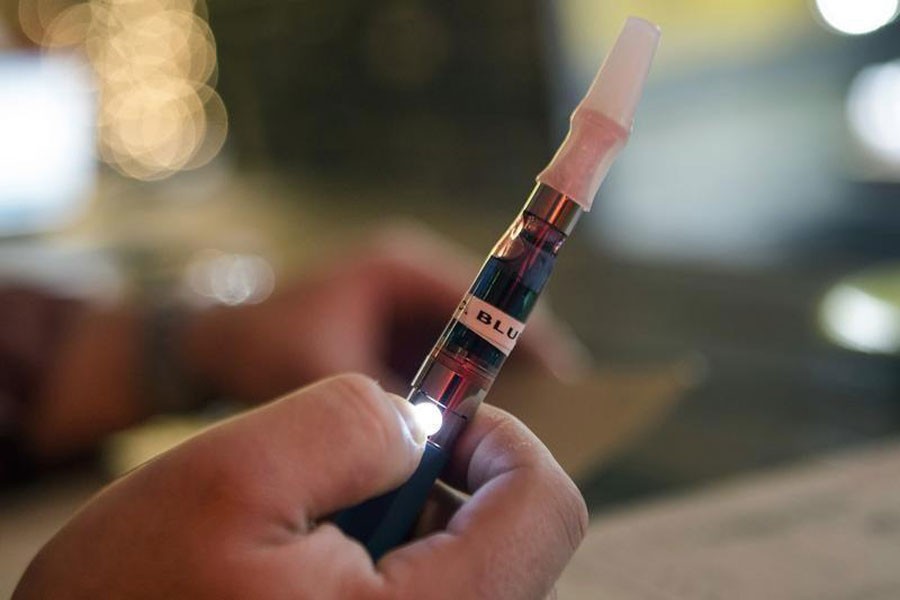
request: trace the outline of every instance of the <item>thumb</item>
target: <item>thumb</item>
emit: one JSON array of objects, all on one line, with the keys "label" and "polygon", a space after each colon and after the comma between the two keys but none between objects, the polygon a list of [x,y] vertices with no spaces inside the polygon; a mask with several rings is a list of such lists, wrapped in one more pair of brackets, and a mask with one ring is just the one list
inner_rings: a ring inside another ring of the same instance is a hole
[{"label": "thumb", "polygon": [[218,457],[248,494],[255,494],[272,509],[284,510],[300,519],[316,519],[393,489],[410,477],[419,462],[424,447],[425,435],[415,420],[410,404],[403,398],[386,392],[373,380],[361,375],[340,375],[295,392],[233,420],[202,437],[221,438],[206,440],[219,450],[228,449]]}]

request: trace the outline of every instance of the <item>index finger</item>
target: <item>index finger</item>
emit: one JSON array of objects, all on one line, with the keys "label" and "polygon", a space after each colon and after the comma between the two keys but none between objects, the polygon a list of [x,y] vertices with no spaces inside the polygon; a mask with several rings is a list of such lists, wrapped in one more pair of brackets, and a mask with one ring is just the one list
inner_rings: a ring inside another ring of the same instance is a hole
[{"label": "index finger", "polygon": [[485,598],[538,598],[547,594],[581,541],[587,525],[587,511],[580,493],[546,448],[523,424],[507,413],[490,406],[483,405],[455,447],[448,478],[465,481],[473,495],[449,522],[446,531],[422,539],[386,555],[377,565],[385,578],[399,589],[440,590],[444,597]]}]

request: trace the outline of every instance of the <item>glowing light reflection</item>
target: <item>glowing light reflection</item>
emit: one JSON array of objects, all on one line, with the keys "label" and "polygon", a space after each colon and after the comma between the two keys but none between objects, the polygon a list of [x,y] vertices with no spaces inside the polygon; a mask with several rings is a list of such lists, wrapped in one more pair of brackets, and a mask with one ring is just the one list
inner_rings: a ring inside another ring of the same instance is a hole
[{"label": "glowing light reflection", "polygon": [[416,421],[427,436],[433,435],[439,431],[442,425],[442,414],[439,408],[431,402],[426,401],[413,405],[413,411]]}]

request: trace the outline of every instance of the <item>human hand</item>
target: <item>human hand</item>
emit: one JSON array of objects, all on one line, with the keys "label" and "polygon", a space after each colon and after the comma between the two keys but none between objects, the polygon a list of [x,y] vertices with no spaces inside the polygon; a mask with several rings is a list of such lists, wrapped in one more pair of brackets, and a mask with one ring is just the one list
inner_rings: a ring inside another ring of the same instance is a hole
[{"label": "human hand", "polygon": [[326,598],[540,598],[547,594],[582,538],[587,516],[580,494],[543,445],[520,423],[501,411],[485,405],[457,442],[450,464],[449,482],[461,482],[473,495],[450,519],[445,529],[394,550],[373,565],[363,547],[321,518],[391,489],[410,476],[421,456],[423,436],[414,424],[407,401],[383,392],[370,378],[346,374],[324,381],[216,426],[118,480],[88,503],[37,555],[19,585],[13,598]]},{"label": "human hand", "polygon": [[[477,263],[454,246],[420,228],[396,226],[386,228],[342,260],[298,282],[258,305],[214,309],[199,316],[186,332],[185,362],[201,379],[230,394],[251,401],[266,401],[298,386],[339,372],[359,371],[378,379],[388,390],[405,393],[412,378],[477,272]],[[532,367],[563,377],[574,377],[586,365],[586,354],[576,339],[540,305],[533,315],[511,363],[531,363]]]}]

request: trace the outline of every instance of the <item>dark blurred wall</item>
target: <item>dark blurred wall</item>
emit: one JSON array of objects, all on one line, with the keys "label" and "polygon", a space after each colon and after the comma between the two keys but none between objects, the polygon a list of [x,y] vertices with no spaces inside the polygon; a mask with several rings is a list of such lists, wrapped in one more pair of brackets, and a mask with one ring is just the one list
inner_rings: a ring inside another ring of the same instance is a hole
[{"label": "dark blurred wall", "polygon": [[210,21],[216,35],[220,65],[219,87],[231,113],[231,149],[242,165],[274,164],[285,169],[306,168],[320,174],[361,180],[407,180],[453,187],[453,181],[466,180],[466,185],[521,189],[522,173],[534,172],[548,156],[547,94],[541,67],[541,38],[537,3],[495,0],[372,2],[357,0],[278,0],[266,3],[232,0],[214,3],[210,9]]}]

